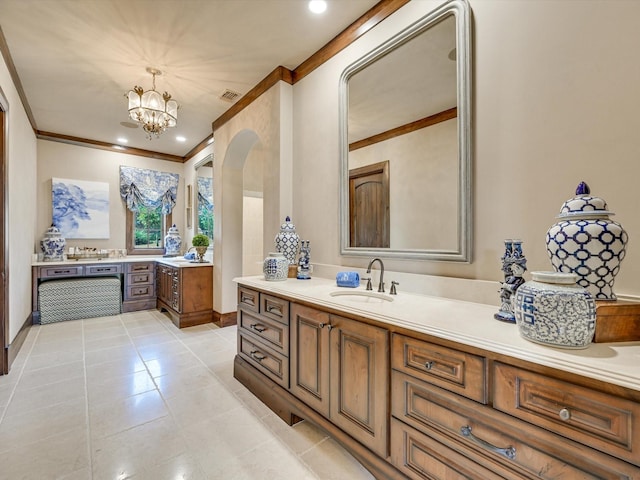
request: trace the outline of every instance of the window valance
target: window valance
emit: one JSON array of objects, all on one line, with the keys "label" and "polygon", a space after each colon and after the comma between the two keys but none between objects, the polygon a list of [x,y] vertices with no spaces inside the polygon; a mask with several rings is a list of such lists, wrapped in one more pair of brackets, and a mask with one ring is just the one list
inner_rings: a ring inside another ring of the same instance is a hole
[{"label": "window valance", "polygon": [[120,190],[121,196],[125,201],[128,209],[134,212],[137,211],[140,205],[152,208],[162,207],[162,214],[169,214],[175,205],[179,180],[179,175],[171,173],[125,166],[120,166]]},{"label": "window valance", "polygon": [[213,211],[213,179],[210,177],[202,177],[198,176],[197,180],[198,206],[208,212]]}]

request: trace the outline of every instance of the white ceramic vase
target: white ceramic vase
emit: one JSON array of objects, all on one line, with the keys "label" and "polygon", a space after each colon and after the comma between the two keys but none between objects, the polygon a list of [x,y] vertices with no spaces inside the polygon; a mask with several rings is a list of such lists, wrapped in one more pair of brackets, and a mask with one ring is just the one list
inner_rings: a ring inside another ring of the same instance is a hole
[{"label": "white ceramic vase", "polygon": [[608,217],[614,213],[608,211],[606,202],[601,198],[590,195],[589,188],[583,181],[576,191],[576,197],[565,201],[558,216],[559,221],[550,227],[546,235],[547,251],[554,269],[559,272],[574,273],[578,276],[578,285],[587,289],[596,300],[616,300],[613,288],[615,279],[625,255],[628,236],[622,226]]},{"label": "white ceramic vase", "polygon": [[576,284],[577,276],[571,273],[549,272],[532,272],[532,280],[525,283],[518,288],[513,303],[515,319],[521,336],[530,341],[555,347],[579,349],[587,347],[592,341],[595,331],[596,316],[594,299],[588,291]]},{"label": "white ceramic vase", "polygon": [[283,281],[287,279],[288,275],[289,261],[281,252],[271,252],[265,259],[263,263],[263,270],[266,281]]},{"label": "white ceramic vase", "polygon": [[52,224],[45,233],[40,243],[44,261],[60,261],[64,260],[64,253],[66,242],[59,229]]},{"label": "white ceramic vase", "polygon": [[291,265],[296,263],[296,258],[300,244],[300,238],[296,232],[294,224],[291,221],[289,216],[287,216],[284,223],[281,226],[280,231],[276,236],[274,240],[277,251],[283,254]]},{"label": "white ceramic vase", "polygon": [[164,239],[165,255],[170,256],[176,256],[180,254],[182,240],[180,235],[178,229],[175,224],[167,230],[168,232]]}]

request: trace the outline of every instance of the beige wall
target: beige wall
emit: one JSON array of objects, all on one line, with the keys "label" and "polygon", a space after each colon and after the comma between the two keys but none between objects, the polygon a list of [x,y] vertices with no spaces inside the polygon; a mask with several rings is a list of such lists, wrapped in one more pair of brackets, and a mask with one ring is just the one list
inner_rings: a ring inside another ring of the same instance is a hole
[{"label": "beige wall", "polygon": [[95,149],[38,139],[37,206],[36,240],[32,251],[40,252],[39,241],[42,235],[51,224],[52,216],[51,193],[51,177],[104,182],[109,183],[109,193],[110,209],[109,214],[110,238],[97,240],[67,240],[67,246],[83,246],[110,249],[120,249],[126,247],[126,206],[120,195],[119,182],[119,165],[125,165],[140,168],[148,168],[180,175],[176,204],[174,208],[172,218],[181,233],[186,232],[184,227],[185,191],[184,164],[175,162],[165,161]]},{"label": "beige wall", "polygon": [[[530,271],[552,269],[545,250],[545,231],[552,225],[563,201],[572,196],[581,179],[591,185],[592,193],[604,197],[629,234],[628,253],[614,287],[618,294],[640,295],[640,217],[638,213],[637,184],[640,173],[640,148],[636,139],[640,124],[637,113],[640,97],[637,81],[640,76],[640,62],[635,62],[640,35],[636,20],[640,17],[640,1],[526,1],[470,0],[473,16],[473,49],[474,237],[474,261],[470,264],[421,261],[385,261],[388,270],[499,281],[501,276],[499,259],[504,238],[522,238]],[[293,203],[298,233],[312,241],[312,262],[353,267],[365,267],[367,260],[339,255],[339,204],[338,83],[341,72],[354,60],[439,4],[427,0],[411,2],[294,86],[294,168]]]},{"label": "beige wall", "polygon": [[[225,313],[235,311],[237,304],[236,287],[232,279],[242,275],[243,261],[243,211],[244,169],[248,159],[250,164],[259,158],[262,163],[263,221],[263,251],[271,251],[275,236],[285,216],[291,212],[291,175],[292,169],[291,144],[291,107],[292,87],[284,82],[279,82],[249,106],[214,132],[214,200],[216,208],[216,223],[214,229],[215,250],[214,255],[214,311]],[[251,186],[253,181],[247,178],[247,187],[258,190]]]},{"label": "beige wall", "polygon": [[6,201],[5,210],[5,226],[8,237],[7,245],[8,289],[8,315],[9,337],[7,341],[11,343],[31,313],[31,260],[34,242],[37,206],[34,187],[36,183],[37,157],[36,138],[20,100],[19,96],[4,62],[0,56],[0,88],[8,104],[4,106],[7,110],[6,117],[8,135],[6,139],[7,167]]}]

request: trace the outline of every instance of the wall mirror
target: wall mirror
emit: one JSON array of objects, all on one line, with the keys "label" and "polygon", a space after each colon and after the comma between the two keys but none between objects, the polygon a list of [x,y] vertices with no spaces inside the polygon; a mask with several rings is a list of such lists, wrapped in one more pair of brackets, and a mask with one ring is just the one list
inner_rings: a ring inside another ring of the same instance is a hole
[{"label": "wall mirror", "polygon": [[471,188],[470,8],[465,0],[451,0],[408,27],[346,68],[340,80],[341,178],[341,254],[466,262],[471,262],[472,231]]},{"label": "wall mirror", "polygon": [[210,239],[210,245],[213,245],[214,206],[213,201],[213,170],[212,155],[209,155],[195,165],[196,175],[196,179],[194,191],[194,216],[195,234],[206,234]]}]

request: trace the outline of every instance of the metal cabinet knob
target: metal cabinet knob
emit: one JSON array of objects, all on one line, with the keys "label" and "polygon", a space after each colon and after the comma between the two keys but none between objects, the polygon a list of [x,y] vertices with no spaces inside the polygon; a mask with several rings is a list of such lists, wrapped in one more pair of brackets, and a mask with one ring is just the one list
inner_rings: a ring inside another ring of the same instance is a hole
[{"label": "metal cabinet knob", "polygon": [[560,410],[559,415],[560,419],[564,421],[566,421],[570,420],[571,416],[571,412],[566,408],[564,408]]}]

